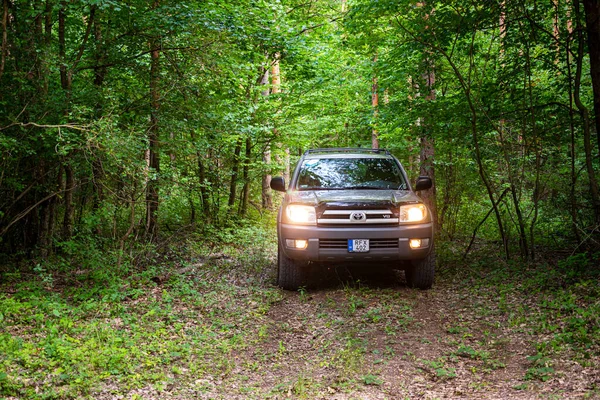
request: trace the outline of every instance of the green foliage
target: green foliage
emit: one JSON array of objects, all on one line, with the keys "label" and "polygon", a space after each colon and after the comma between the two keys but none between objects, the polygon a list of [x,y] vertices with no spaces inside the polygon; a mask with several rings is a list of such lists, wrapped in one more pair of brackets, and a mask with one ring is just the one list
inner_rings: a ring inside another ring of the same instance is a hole
[{"label": "green foliage", "polygon": [[452,379],[456,377],[456,369],[452,367],[447,367],[445,358],[440,358],[436,360],[421,360],[422,365],[430,374],[434,380],[447,380]]},{"label": "green foliage", "polygon": [[550,379],[555,371],[551,364],[551,360],[541,354],[538,354],[533,356],[529,356],[527,359],[532,365],[526,372],[524,379],[527,380],[538,380],[544,382]]}]

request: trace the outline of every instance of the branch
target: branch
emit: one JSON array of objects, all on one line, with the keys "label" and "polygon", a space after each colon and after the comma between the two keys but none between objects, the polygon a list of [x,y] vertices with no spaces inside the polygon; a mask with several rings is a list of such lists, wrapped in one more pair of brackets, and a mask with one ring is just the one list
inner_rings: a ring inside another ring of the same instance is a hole
[{"label": "branch", "polygon": [[463,261],[467,256],[470,251],[471,248],[476,236],[476,234],[479,228],[484,224],[487,219],[499,204],[510,189],[511,188],[506,188],[486,215],[475,228],[469,244],[463,256]]},{"label": "branch", "polygon": [[0,237],[4,236],[13,225],[26,216],[32,211],[39,206],[39,205],[62,192],[62,189],[61,191],[53,193],[45,197],[41,200],[36,203],[19,214],[0,232]]},{"label": "branch", "polygon": [[5,130],[14,126],[26,127],[49,128],[56,128],[61,129],[61,128],[78,130],[79,131],[90,131],[87,127],[70,124],[39,124],[32,122],[25,123],[19,122],[15,122],[4,127],[0,127],[0,131]]},{"label": "branch", "polygon": [[327,22],[322,23],[307,27],[303,29],[295,35],[293,36],[299,36],[306,32],[323,26],[327,24],[328,23],[332,23],[337,21],[341,19],[343,19],[344,16],[340,16],[327,21]]},{"label": "branch", "polygon": [[95,15],[96,7],[97,6],[93,5],[90,10],[90,14],[87,25],[86,30],[78,51],[77,55],[69,72],[72,75],[78,63],[79,63],[84,52],[85,46],[88,40],[92,27],[94,20]]}]

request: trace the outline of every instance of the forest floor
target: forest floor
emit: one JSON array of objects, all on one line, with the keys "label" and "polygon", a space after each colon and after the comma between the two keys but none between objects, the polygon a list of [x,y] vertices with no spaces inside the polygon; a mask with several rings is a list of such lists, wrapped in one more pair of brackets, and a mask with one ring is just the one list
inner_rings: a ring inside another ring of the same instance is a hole
[{"label": "forest floor", "polygon": [[63,275],[38,269],[35,280],[11,272],[0,284],[0,340],[0,398],[189,399],[440,399],[547,399],[600,398],[600,344],[598,340],[598,282],[580,282],[577,291],[555,288],[551,293],[534,289],[534,285],[553,286],[548,271],[514,270],[514,266],[491,268],[480,262],[479,269],[454,270],[443,267],[432,290],[422,291],[406,287],[402,272],[372,274],[338,267],[316,289],[285,292],[274,286],[276,268],[272,252],[239,250],[207,253],[188,260],[164,261],[158,267],[131,274],[117,285],[89,286],[89,270]]}]

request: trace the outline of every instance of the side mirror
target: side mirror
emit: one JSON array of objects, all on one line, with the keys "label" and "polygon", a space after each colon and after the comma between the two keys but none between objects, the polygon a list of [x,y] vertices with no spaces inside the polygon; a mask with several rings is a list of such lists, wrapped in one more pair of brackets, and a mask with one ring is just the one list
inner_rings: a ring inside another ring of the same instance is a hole
[{"label": "side mirror", "polygon": [[270,182],[270,186],[273,190],[281,192],[285,192],[286,191],[285,184],[285,179],[282,177],[273,177]]},{"label": "side mirror", "polygon": [[418,191],[430,189],[432,186],[432,181],[430,177],[426,176],[419,176],[416,181],[415,187],[415,191]]}]

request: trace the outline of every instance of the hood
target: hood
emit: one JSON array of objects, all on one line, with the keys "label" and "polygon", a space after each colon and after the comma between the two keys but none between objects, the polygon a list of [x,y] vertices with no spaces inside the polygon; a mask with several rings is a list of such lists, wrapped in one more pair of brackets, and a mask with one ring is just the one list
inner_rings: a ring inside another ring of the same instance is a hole
[{"label": "hood", "polygon": [[412,192],[407,190],[320,190],[316,191],[290,191],[287,195],[287,203],[299,203],[316,205],[338,205],[342,206],[347,204],[360,205],[367,207],[371,205],[397,205],[401,203],[412,203],[421,201],[418,196]]}]

